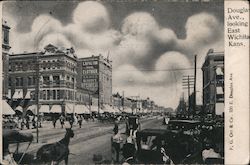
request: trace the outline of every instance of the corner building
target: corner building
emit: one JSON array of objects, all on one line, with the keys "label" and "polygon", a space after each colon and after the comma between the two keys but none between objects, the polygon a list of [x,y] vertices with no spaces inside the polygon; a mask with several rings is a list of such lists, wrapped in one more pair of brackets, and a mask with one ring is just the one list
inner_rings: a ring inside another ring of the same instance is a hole
[{"label": "corner building", "polygon": [[204,113],[207,114],[218,115],[222,115],[224,111],[224,52],[215,52],[214,50],[210,49],[207,54],[205,61],[202,67],[203,75],[203,101]]},{"label": "corner building", "polygon": [[89,105],[90,99],[89,92],[81,88],[77,89],[77,58],[74,52],[73,48],[66,49],[62,48],[58,48],[50,44],[44,48],[44,51],[40,52],[30,53],[16,54],[10,55],[9,62],[9,92],[13,101],[18,100],[28,100],[26,104],[11,104],[14,109],[20,106],[23,108],[23,112],[29,110],[35,113],[36,109],[37,91],[39,91],[39,112],[48,113],[74,113],[83,109],[87,109],[86,105]]}]

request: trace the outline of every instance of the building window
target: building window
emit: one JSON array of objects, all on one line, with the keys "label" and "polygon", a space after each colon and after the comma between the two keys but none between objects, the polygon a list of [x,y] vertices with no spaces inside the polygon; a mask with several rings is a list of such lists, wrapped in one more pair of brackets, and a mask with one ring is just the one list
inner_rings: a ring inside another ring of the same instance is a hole
[{"label": "building window", "polygon": [[47,90],[47,100],[50,100],[50,90]]},{"label": "building window", "polygon": [[16,86],[23,86],[23,78],[17,77],[16,80]]},{"label": "building window", "polygon": [[13,80],[10,78],[8,80],[8,86],[11,87],[12,83],[11,81]]},{"label": "building window", "polygon": [[53,84],[59,85],[60,84],[60,80],[59,76],[53,76]]},{"label": "building window", "polygon": [[28,77],[28,85],[32,85],[32,77]]},{"label": "building window", "polygon": [[43,82],[45,85],[49,85],[49,76],[43,76]]},{"label": "building window", "polygon": [[53,90],[53,100],[56,100],[56,90]]},{"label": "building window", "polygon": [[9,31],[8,30],[4,30],[3,32],[4,36],[3,40],[4,42],[3,43],[8,45],[9,43]]},{"label": "building window", "polygon": [[60,90],[57,90],[57,100],[60,100]]},{"label": "building window", "polygon": [[43,90],[43,100],[46,100],[46,92],[47,91]]},{"label": "building window", "polygon": [[35,100],[36,99],[35,96],[35,91],[31,91],[30,93],[31,97],[31,100]]}]

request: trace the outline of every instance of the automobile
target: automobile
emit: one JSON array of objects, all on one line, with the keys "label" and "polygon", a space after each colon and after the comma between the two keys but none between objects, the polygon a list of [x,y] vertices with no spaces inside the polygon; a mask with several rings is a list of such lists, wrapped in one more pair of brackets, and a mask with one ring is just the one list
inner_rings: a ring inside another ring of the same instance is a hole
[{"label": "automobile", "polygon": [[[186,162],[191,163],[201,163],[202,157],[201,159],[202,146],[199,142],[194,140],[192,136],[184,134],[177,130],[171,130],[164,128],[157,129],[145,129],[137,132],[136,143],[138,149],[136,155],[137,163],[142,164],[155,164],[170,163],[171,161],[175,164],[186,163]],[[165,162],[167,157],[169,162]]]},{"label": "automobile", "polygon": [[168,129],[173,130],[183,131],[187,131],[191,129],[195,129],[196,127],[200,127],[201,123],[200,121],[194,120],[170,120],[168,123]]}]

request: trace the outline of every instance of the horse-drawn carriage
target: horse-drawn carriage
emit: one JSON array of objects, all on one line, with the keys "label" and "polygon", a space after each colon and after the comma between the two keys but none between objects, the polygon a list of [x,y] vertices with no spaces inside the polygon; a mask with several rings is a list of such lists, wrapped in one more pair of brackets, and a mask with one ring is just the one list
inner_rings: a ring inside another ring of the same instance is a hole
[{"label": "horse-drawn carriage", "polygon": [[[3,129],[3,164],[9,164],[13,165],[18,164],[23,161],[22,160],[25,154],[33,139],[33,135],[30,133],[21,133],[16,130],[12,129]],[[23,153],[19,153],[19,144],[22,143],[27,143],[28,141],[28,144],[25,152]],[[16,149],[14,153],[12,153],[9,149],[9,145],[14,145],[12,144],[16,144]]]},{"label": "horse-drawn carriage", "polygon": [[[46,163],[57,164],[63,160],[65,161],[65,164],[68,164],[68,160],[69,150],[68,146],[69,144],[70,138],[74,137],[74,135],[73,130],[69,129],[66,129],[66,133],[64,137],[59,141],[54,143],[46,144],[40,147],[35,154],[29,153],[27,152],[29,147],[33,140],[33,135],[30,133],[21,133],[16,130],[8,130],[4,129],[3,132],[3,164],[9,165],[24,164],[39,164]],[[25,142],[29,142],[24,152],[19,152],[19,144],[22,143],[27,143]],[[16,150],[13,154],[9,150],[9,144],[17,144]]]}]

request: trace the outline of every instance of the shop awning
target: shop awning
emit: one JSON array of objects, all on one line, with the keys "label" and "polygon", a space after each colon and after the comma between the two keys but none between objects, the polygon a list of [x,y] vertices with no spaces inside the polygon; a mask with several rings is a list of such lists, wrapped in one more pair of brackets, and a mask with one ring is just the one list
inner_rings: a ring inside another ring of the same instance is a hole
[{"label": "shop awning", "polygon": [[132,113],[132,109],[130,108],[124,108],[124,112],[128,113]]},{"label": "shop awning", "polygon": [[21,89],[16,89],[14,94],[12,98],[15,99],[22,99],[23,97],[23,90]]},{"label": "shop awning", "polygon": [[26,112],[27,114],[29,110],[30,112],[28,113],[31,113],[35,115],[37,114],[37,106],[36,105],[32,105],[27,108],[27,112]]},{"label": "shop awning", "polygon": [[74,106],[76,105],[71,104],[67,103],[69,104],[65,104],[65,112],[70,114],[74,113]]},{"label": "shop awning", "polygon": [[98,106],[91,106],[91,112],[98,112]]},{"label": "shop awning", "polygon": [[83,105],[76,105],[75,107],[75,111],[74,112],[78,114],[83,114],[84,112]]},{"label": "shop awning", "polygon": [[25,96],[25,99],[31,99],[31,92],[32,91],[28,90]]},{"label": "shop awning", "polygon": [[18,106],[14,109],[19,111],[22,112],[23,112],[23,108],[20,106]]},{"label": "shop awning", "polygon": [[50,111],[50,113],[62,113],[62,109],[61,105],[53,105]]},{"label": "shop awning", "polygon": [[87,106],[83,105],[76,105],[75,107],[75,111],[74,112],[78,114],[90,114],[90,112]]},{"label": "shop awning", "polygon": [[2,114],[5,115],[14,115],[15,113],[15,112],[5,100],[2,100],[2,106],[3,104],[2,109],[3,107],[2,112]]},{"label": "shop awning", "polygon": [[49,105],[41,105],[39,109],[39,113],[50,113],[50,109]]}]

